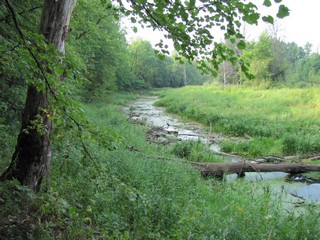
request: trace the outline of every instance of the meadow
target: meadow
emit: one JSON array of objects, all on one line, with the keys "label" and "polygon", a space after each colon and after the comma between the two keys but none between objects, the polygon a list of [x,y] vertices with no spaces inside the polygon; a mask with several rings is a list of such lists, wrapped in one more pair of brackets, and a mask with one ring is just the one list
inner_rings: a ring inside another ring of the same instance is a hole
[{"label": "meadow", "polygon": [[[126,94],[114,94],[98,102],[85,105],[84,109],[95,125],[107,134],[111,134],[114,140],[112,152],[100,142],[75,135],[75,131],[60,133],[56,138],[54,155],[50,177],[40,193],[36,194],[14,181],[0,182],[0,235],[7,239],[234,239],[320,239],[319,207],[315,204],[306,202],[298,207],[293,203],[278,201],[285,193],[276,193],[265,183],[236,181],[230,182],[211,179],[202,179],[199,172],[185,162],[176,160],[172,152],[177,152],[181,147],[166,146],[147,143],[145,135],[149,127],[130,123],[120,110],[123,104],[137,96]],[[85,143],[90,154],[84,154],[81,141]]]},{"label": "meadow", "polygon": [[184,88],[163,90],[158,93],[163,98],[155,104],[165,107],[168,112],[180,115],[182,117],[189,120],[194,120],[208,126],[212,126],[215,131],[226,135],[239,137],[239,141],[223,141],[221,145],[222,151],[235,153],[243,156],[254,157],[276,155],[280,156],[319,152],[320,150],[320,88],[290,89],[285,88],[279,89],[272,89],[246,88],[239,86],[230,86],[224,88],[220,86],[189,86]]}]

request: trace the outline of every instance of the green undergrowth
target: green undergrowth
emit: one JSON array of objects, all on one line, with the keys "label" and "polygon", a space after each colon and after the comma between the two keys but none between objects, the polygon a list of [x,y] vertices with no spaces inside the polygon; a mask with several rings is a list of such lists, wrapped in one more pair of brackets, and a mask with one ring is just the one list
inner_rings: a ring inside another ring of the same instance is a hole
[{"label": "green undergrowth", "polygon": [[196,120],[208,126],[211,124],[214,130],[230,136],[236,136],[242,138],[239,142],[229,141],[222,143],[222,150],[237,153],[246,156],[253,157],[269,155],[285,155],[316,152],[320,152],[320,93],[319,88],[293,89],[259,89],[239,87],[228,87],[224,88],[216,86],[203,86],[201,87],[186,87],[178,89],[168,89],[159,93],[162,98],[156,105],[166,107],[168,112],[177,114],[188,119]]},{"label": "green undergrowth", "polygon": [[184,158],[190,161],[195,162],[225,162],[225,159],[221,157],[218,157],[213,151],[208,148],[208,146],[200,141],[182,141],[174,145],[171,152],[176,156],[180,158]]},{"label": "green undergrowth", "polygon": [[320,239],[319,209],[317,205],[307,204],[300,210],[294,209],[293,205],[279,201],[281,194],[276,194],[263,182],[254,182],[205,180],[200,177],[200,173],[185,162],[165,159],[173,159],[172,148],[148,143],[145,139],[146,126],[134,125],[128,121],[126,116],[119,111],[121,104],[135,97],[119,94],[104,101],[87,104],[84,109],[96,125],[106,132],[116,132],[113,152],[91,139],[82,138],[91,157],[85,154],[78,137],[73,131],[63,133],[59,136],[60,142],[56,142],[50,177],[39,194],[35,194],[15,181],[0,183],[0,236],[4,239],[233,239]]}]

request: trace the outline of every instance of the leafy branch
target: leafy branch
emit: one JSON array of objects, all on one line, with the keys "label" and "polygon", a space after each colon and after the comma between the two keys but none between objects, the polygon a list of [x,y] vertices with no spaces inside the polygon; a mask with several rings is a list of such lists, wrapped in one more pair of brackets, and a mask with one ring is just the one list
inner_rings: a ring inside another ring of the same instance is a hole
[{"label": "leafy branch", "polygon": [[[210,72],[215,75],[218,70],[221,63],[225,61],[229,61],[234,65],[238,63],[246,74],[248,75],[246,62],[239,61],[239,57],[236,52],[224,44],[217,41],[214,33],[217,29],[224,32],[225,39],[235,43],[239,50],[243,50],[245,46],[244,36],[241,33],[240,28],[244,21],[249,24],[257,24],[260,18],[266,22],[273,23],[273,16],[261,16],[256,5],[252,1],[244,2],[237,0],[232,0],[228,1],[222,0],[202,0],[198,1],[194,0],[187,1],[183,3],[178,0],[161,1],[129,0],[123,2],[119,0],[119,10],[126,16],[130,16],[130,20],[134,23],[138,22],[143,26],[150,27],[161,31],[165,31],[165,38],[171,39],[178,54],[184,57],[187,61],[192,62],[196,61],[203,72]],[[284,5],[280,5],[277,17],[282,18],[289,14],[289,10]],[[163,54],[169,54],[161,41],[157,45]],[[271,6],[271,0],[266,0],[264,6],[267,7]],[[273,0],[276,4],[280,4],[281,0]],[[138,31],[135,27],[133,31]]]},{"label": "leafy branch", "polygon": [[[96,161],[91,154],[84,142],[82,138],[83,126],[90,124],[88,121],[84,121],[84,116],[80,116],[76,106],[71,103],[65,104],[65,97],[60,97],[64,95],[53,89],[49,80],[46,74],[47,71],[44,69],[49,69],[49,67],[44,68],[42,64],[35,54],[30,46],[30,42],[26,38],[22,30],[19,25],[17,17],[15,11],[9,1],[10,0],[5,0],[8,8],[11,14],[12,20],[13,18],[14,25],[22,41],[28,52],[34,61],[41,75],[45,82],[47,88],[49,92],[62,111],[63,112],[62,116],[66,116],[76,125],[78,130],[80,134],[79,138],[83,149],[85,153],[90,159],[98,169],[98,166]],[[77,120],[75,116],[68,112],[66,106],[70,106],[76,110],[81,119]],[[62,76],[66,74],[63,72]],[[98,23],[103,19],[99,19],[101,20],[96,23]],[[61,81],[61,76],[60,79]]]}]

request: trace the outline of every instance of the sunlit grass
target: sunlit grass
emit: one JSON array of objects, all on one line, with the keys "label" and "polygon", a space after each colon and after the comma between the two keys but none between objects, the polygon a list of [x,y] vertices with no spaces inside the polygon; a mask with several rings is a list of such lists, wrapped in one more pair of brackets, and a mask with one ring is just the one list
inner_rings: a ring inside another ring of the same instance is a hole
[{"label": "sunlit grass", "polygon": [[208,126],[211,124],[216,131],[235,136],[249,136],[251,139],[249,144],[264,146],[265,139],[269,137],[269,141],[282,146],[269,146],[270,151],[264,151],[260,153],[256,151],[249,153],[239,148],[239,143],[235,143],[235,147],[229,150],[251,156],[257,156],[261,154],[294,154],[298,153],[320,151],[320,88],[292,89],[261,89],[238,87],[231,87],[224,88],[216,86],[202,86],[200,87],[186,87],[178,89],[169,89],[160,93],[163,97],[157,104],[165,107],[170,112],[178,114],[184,117],[198,121]]},{"label": "sunlit grass", "polygon": [[[145,138],[147,127],[130,123],[125,115],[120,112],[118,103],[132,97],[117,95],[116,106],[113,101],[87,104],[84,108],[94,123],[103,131],[115,131],[122,140],[113,151],[109,151],[99,143],[83,139],[94,160],[83,154],[81,146],[71,144],[76,136],[64,134],[61,138],[61,149],[55,149],[48,189],[36,195],[14,182],[0,183],[0,226],[7,226],[7,216],[15,220],[14,224],[9,224],[10,228],[0,228],[17,239],[46,239],[219,239],[319,239],[319,207],[308,203],[294,210],[293,204],[279,201],[283,197],[282,193],[275,193],[265,182],[221,181],[210,179],[206,180],[202,179],[199,172],[186,162],[176,161],[171,153],[172,148],[148,143]],[[205,151],[200,155],[196,155],[203,151],[201,144],[193,143],[190,153],[192,157],[199,157],[200,162],[210,157]],[[179,153],[183,145],[175,150]],[[15,222],[22,222],[21,226]]]}]

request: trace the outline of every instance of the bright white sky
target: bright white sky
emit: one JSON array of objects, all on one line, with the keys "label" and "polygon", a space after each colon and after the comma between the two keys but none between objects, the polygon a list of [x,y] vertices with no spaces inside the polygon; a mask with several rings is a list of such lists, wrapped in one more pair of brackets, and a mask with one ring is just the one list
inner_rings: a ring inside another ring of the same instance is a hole
[{"label": "bright white sky", "polygon": [[[281,4],[286,5],[290,10],[290,15],[283,19],[277,19],[277,23],[279,30],[278,36],[283,40],[287,42],[296,42],[300,46],[304,46],[308,42],[312,44],[314,52],[320,52],[320,30],[319,26],[320,20],[320,0],[283,0]],[[254,40],[256,37],[254,33],[256,32],[260,34],[263,30],[270,28],[270,24],[263,23],[259,26],[256,26],[252,29],[248,30],[248,34],[251,33]]]},{"label": "bright white sky", "polygon": [[[278,33],[278,37],[287,42],[296,42],[300,46],[304,46],[308,41],[313,46],[312,51],[320,53],[320,0],[283,0],[281,4],[286,5],[290,10],[290,16],[283,19],[277,19]],[[159,42],[159,38],[163,38],[161,33],[153,31],[149,29],[141,29],[135,34],[131,29],[127,27],[128,37],[129,42],[134,39],[142,39],[149,40],[154,45]],[[271,25],[262,22],[259,26],[246,26],[245,35],[248,40],[255,40],[263,31],[271,28]],[[269,14],[275,16],[277,8],[269,8],[263,7],[263,15],[267,15]],[[221,36],[217,36],[217,41],[221,40]],[[262,0],[258,0],[257,2],[263,2]]]}]

